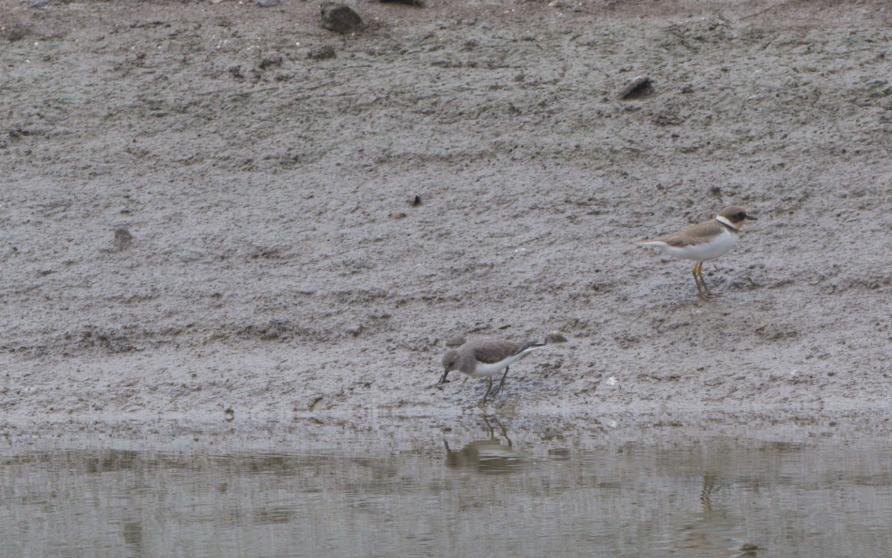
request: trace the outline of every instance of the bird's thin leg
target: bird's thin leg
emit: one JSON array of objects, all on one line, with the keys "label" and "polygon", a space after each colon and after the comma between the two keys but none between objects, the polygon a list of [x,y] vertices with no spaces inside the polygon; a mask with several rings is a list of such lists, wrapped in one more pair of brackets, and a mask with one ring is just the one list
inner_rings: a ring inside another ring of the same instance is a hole
[{"label": "bird's thin leg", "polygon": [[488,384],[487,385],[487,389],[483,397],[482,402],[486,403],[488,396],[489,396],[492,389],[492,379],[490,376],[487,380]]},{"label": "bird's thin leg", "polygon": [[692,274],[698,291],[698,295],[702,298],[703,294],[703,291],[698,274],[698,270],[701,262],[696,262],[692,269]]},{"label": "bird's thin leg", "polygon": [[703,262],[699,262],[698,274],[703,288],[704,298],[709,299],[713,298],[713,297],[707,285],[706,284],[705,279],[703,275]]},{"label": "bird's thin leg", "polygon": [[497,389],[494,393],[494,395],[496,394],[500,394],[510,367],[506,367],[500,382]]}]

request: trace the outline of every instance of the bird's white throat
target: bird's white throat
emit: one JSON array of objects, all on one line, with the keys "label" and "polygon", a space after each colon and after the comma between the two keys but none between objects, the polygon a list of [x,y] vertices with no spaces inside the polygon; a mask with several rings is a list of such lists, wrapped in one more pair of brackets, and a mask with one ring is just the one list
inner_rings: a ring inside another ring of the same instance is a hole
[{"label": "bird's white throat", "polygon": [[736,226],[729,220],[725,217],[721,215],[717,215],[716,218],[717,221],[735,230],[735,231],[740,229]]}]

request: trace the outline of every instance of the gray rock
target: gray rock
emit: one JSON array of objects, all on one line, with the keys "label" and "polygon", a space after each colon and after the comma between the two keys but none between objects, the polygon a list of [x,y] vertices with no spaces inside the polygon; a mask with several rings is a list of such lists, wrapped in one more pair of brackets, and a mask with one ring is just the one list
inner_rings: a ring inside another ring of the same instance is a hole
[{"label": "gray rock", "polygon": [[273,67],[280,67],[283,63],[283,56],[278,53],[271,53],[271,54],[264,56],[261,60],[258,65],[259,69],[264,70]]},{"label": "gray rock", "polygon": [[636,99],[651,95],[654,91],[651,79],[647,76],[638,76],[628,83],[623,89],[619,95],[619,98],[623,100]]},{"label": "gray rock", "polygon": [[461,336],[457,336],[451,338],[446,341],[446,347],[457,347],[463,345],[465,342],[465,337]]},{"label": "gray rock", "polygon": [[280,0],[256,0],[256,4],[261,7],[274,7],[280,4]]},{"label": "gray rock", "polygon": [[132,234],[125,228],[119,228],[114,231],[113,246],[113,250],[117,252],[123,251],[130,247],[133,239]]},{"label": "gray rock", "polygon": [[315,60],[320,60],[336,58],[336,52],[334,47],[329,45],[325,45],[313,48],[307,53],[307,58]]},{"label": "gray rock", "polygon": [[347,33],[356,31],[361,28],[363,23],[361,18],[355,11],[345,4],[336,2],[327,1],[322,3],[321,8],[321,25],[326,29],[340,33]]},{"label": "gray rock", "polygon": [[546,339],[546,343],[563,343],[567,342],[567,338],[561,333],[557,331],[554,331],[547,334]]}]

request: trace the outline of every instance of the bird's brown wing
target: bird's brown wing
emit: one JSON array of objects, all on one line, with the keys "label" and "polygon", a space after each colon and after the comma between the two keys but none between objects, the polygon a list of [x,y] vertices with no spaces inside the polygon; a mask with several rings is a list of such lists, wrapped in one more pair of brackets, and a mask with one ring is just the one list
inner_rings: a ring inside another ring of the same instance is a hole
[{"label": "bird's brown wing", "polygon": [[514,343],[502,340],[482,340],[475,343],[473,347],[473,354],[477,361],[488,364],[498,362],[515,354],[520,350],[520,347]]},{"label": "bird's brown wing", "polygon": [[664,242],[670,246],[677,247],[682,247],[695,245],[707,242],[715,236],[723,232],[723,227],[715,219],[692,225],[677,233],[660,237],[654,240]]}]

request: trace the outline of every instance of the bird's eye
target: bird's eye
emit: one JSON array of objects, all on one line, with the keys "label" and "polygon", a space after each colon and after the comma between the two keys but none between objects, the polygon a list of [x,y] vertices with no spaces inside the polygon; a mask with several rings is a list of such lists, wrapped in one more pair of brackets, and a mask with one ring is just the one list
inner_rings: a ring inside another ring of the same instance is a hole
[{"label": "bird's eye", "polygon": [[741,221],[746,219],[747,216],[745,212],[741,212],[736,215],[736,220],[737,220]]}]

